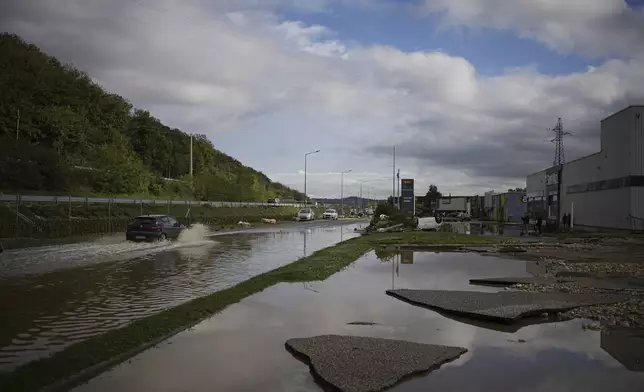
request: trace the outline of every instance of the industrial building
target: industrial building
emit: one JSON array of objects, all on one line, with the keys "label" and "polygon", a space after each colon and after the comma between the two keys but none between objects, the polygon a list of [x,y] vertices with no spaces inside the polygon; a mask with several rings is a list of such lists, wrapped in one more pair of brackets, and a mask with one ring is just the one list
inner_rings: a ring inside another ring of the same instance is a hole
[{"label": "industrial building", "polygon": [[560,222],[563,214],[572,214],[573,224],[594,227],[639,230],[644,230],[644,118],[644,106],[630,106],[601,120],[601,143],[599,152],[527,176],[527,187],[528,209],[532,214],[539,214],[551,221]]},{"label": "industrial building", "polygon": [[470,200],[468,196],[444,196],[440,199],[436,210],[442,213],[459,212],[464,212],[470,214],[471,208]]},{"label": "industrial building", "polygon": [[526,192],[514,191],[510,192],[501,193],[487,192],[484,197],[489,197],[488,205],[486,205],[486,212],[488,217],[496,221],[503,222],[513,222],[518,223],[525,214],[527,210],[527,201]]}]

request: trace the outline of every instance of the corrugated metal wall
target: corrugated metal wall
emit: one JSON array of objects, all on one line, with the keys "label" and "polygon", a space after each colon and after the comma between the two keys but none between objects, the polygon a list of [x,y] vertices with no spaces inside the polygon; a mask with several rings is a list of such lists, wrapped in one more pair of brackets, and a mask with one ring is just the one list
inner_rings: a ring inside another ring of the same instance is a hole
[{"label": "corrugated metal wall", "polygon": [[628,108],[605,119],[601,123],[601,152],[573,161],[564,165],[562,177],[562,214],[571,212],[572,203],[574,203],[574,224],[629,229],[631,225],[629,216],[631,212],[631,189],[625,188],[579,193],[567,194],[567,186],[575,185],[622,177],[629,175],[631,164],[631,154],[634,108]]},{"label": "corrugated metal wall", "polygon": [[527,203],[523,201],[523,197],[527,194],[523,193],[506,193],[505,217],[506,221],[511,222],[521,222],[521,217],[526,214],[527,208]]},{"label": "corrugated metal wall", "polygon": [[[634,125],[631,131],[631,152],[630,156],[631,166],[631,175],[644,175],[644,107],[633,107],[631,120]],[[644,230],[644,187],[631,187],[631,209],[632,229],[640,230]]]},{"label": "corrugated metal wall", "polygon": [[529,175],[526,179],[526,189],[529,197],[534,197],[538,193],[539,196],[543,196],[546,185],[545,184],[546,170],[545,170]]}]

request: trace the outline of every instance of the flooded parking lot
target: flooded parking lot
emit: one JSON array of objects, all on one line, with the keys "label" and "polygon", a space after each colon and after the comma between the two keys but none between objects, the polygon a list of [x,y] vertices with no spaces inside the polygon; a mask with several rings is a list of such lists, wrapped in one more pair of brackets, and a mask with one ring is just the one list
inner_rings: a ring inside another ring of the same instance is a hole
[{"label": "flooded parking lot", "polygon": [[0,326],[0,371],[7,371],[21,364],[62,349],[72,343],[80,341],[181,303],[231,286],[259,274],[289,263],[309,253],[355,236],[354,229],[366,224],[353,222],[311,222],[249,230],[212,236],[200,234],[177,242],[154,244],[133,244],[123,242],[122,238],[107,237],[93,242],[9,251],[0,256],[0,312],[2,319]]},{"label": "flooded parking lot", "polygon": [[384,254],[381,260],[373,252],[325,281],[302,284],[279,284],[248,298],[190,329],[141,354],[77,388],[75,392],[104,391],[209,391],[218,390],[253,391],[320,391],[306,364],[295,358],[284,347],[288,339],[328,334],[355,335],[407,340],[415,342],[463,347],[469,350],[465,355],[433,372],[404,382],[394,387],[391,391],[418,391],[435,390],[458,391],[639,391],[644,383],[644,373],[630,370],[620,362],[614,347],[625,347],[611,335],[581,328],[587,320],[578,320],[504,328],[498,325],[445,316],[433,311],[408,304],[385,294],[385,290],[400,288],[461,290],[493,292],[498,288],[468,285],[469,279],[506,275],[529,276],[530,265],[525,262],[467,253],[418,253],[406,252],[401,255]]}]

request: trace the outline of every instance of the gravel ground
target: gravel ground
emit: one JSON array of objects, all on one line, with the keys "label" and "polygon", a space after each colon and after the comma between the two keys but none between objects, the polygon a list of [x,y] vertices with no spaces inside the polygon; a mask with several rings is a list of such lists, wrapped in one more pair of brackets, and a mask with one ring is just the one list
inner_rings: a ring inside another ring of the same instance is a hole
[{"label": "gravel ground", "polygon": [[[581,294],[594,293],[604,294],[609,293],[624,295],[629,299],[617,304],[591,306],[574,309],[560,314],[562,318],[585,318],[600,321],[602,325],[614,325],[628,327],[644,328],[644,292],[633,290],[609,290],[598,288],[580,286],[573,283],[554,283],[556,284],[540,285],[530,284],[513,286],[520,291],[541,292],[555,292]],[[581,273],[601,277],[608,276],[630,278],[644,278],[644,262],[623,263],[619,262],[573,262],[558,260],[544,259],[545,265],[545,277],[554,277],[559,273]]]}]

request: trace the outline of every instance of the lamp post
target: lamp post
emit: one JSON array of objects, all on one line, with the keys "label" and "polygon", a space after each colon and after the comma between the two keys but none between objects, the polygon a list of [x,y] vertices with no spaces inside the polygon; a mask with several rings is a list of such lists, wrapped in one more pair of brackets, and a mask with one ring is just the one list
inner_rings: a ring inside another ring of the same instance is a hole
[{"label": "lamp post", "polygon": [[341,172],[341,214],[344,215],[344,211],[343,206],[344,206],[343,201],[343,175],[352,171],[350,168],[349,170],[348,170]]},{"label": "lamp post", "polygon": [[367,181],[363,181],[359,183],[360,187],[360,209],[361,211],[364,210],[363,190],[363,184],[368,183],[369,181],[368,179]]},{"label": "lamp post", "polygon": [[305,207],[308,203],[307,190],[307,159],[308,155],[310,155],[321,152],[319,151],[321,150],[316,150],[316,151],[305,153],[305,163],[304,178],[304,201]]}]

